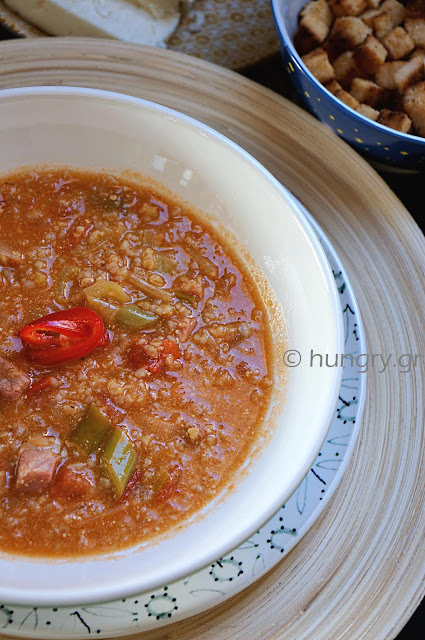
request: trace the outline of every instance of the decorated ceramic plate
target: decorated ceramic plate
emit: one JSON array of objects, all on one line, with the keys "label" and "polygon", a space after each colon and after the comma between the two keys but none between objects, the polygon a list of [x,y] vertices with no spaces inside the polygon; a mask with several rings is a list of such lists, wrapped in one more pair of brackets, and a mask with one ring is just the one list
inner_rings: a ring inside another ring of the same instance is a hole
[{"label": "decorated ceramic plate", "polygon": [[[195,56],[229,68],[239,69],[256,63],[279,51],[279,45],[269,0],[195,0],[193,6],[181,19],[176,29],[168,40],[167,45],[170,49]],[[0,1],[0,23],[16,34],[25,37],[42,37],[48,35],[47,31],[36,27],[26,15],[11,10],[6,1]],[[99,4],[99,12],[106,14],[109,0],[96,0]],[[77,31],[71,35],[97,35],[78,32],[85,25],[81,24],[76,26]],[[24,7],[28,0],[15,0],[17,8]],[[64,31],[57,35],[70,35]],[[80,17],[84,19],[84,14],[80,13]],[[46,14],[49,10],[43,9]],[[129,39],[125,36],[121,39]]]},{"label": "decorated ceramic plate", "polygon": [[339,483],[350,458],[359,429],[365,396],[366,372],[360,355],[365,353],[364,333],[355,296],[341,262],[326,236],[304,207],[294,197],[294,204],[302,209],[315,229],[324,248],[334,274],[339,293],[345,331],[345,358],[338,354],[315,354],[303,354],[293,351],[288,359],[291,366],[342,366],[343,374],[339,400],[325,442],[312,467],[292,496],[266,524],[235,550],[207,567],[183,579],[150,593],[143,593],[130,598],[89,606],[34,608],[4,603],[0,604],[0,631],[16,637],[80,639],[91,635],[102,638],[127,635],[159,627],[197,614],[221,603],[250,585],[284,558],[319,517]]}]

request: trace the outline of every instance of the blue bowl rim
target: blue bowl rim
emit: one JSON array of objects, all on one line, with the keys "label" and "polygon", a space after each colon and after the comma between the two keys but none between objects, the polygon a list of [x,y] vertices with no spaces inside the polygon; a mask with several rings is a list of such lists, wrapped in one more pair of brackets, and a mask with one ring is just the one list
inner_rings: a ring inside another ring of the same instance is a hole
[{"label": "blue bowl rim", "polygon": [[401,141],[408,141],[420,146],[425,145],[425,138],[401,132],[376,122],[360,114],[352,108],[336,98],[325,86],[318,81],[303,62],[300,56],[294,46],[292,40],[289,36],[280,8],[284,0],[271,0],[271,6],[275,22],[281,38],[284,44],[289,50],[300,68],[315,86],[326,94],[334,104],[341,108],[349,117],[353,116],[362,123],[370,127],[375,128],[387,135],[392,135]]}]

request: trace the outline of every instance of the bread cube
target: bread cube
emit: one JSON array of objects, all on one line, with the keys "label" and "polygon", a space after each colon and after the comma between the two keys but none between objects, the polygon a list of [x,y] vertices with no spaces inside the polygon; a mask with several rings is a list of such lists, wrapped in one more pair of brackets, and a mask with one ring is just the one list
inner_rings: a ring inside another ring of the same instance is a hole
[{"label": "bread cube", "polygon": [[339,82],[334,79],[329,82],[325,84],[325,88],[333,94],[334,94],[338,91],[342,91],[342,87]]},{"label": "bread cube", "polygon": [[398,69],[404,65],[404,61],[392,61],[390,62],[386,62],[376,71],[375,78],[376,83],[385,89],[390,90],[396,90],[395,78],[395,74]]},{"label": "bread cube", "polygon": [[407,32],[401,27],[396,27],[385,36],[382,41],[388,52],[388,57],[394,60],[398,60],[407,56],[414,48],[414,44]]},{"label": "bread cube", "polygon": [[404,5],[396,0],[385,0],[380,6],[380,11],[384,12],[389,14],[391,20],[392,28],[402,24],[406,16],[406,9]]},{"label": "bread cube", "polygon": [[382,40],[381,39],[391,31],[392,27],[392,23],[391,18],[389,13],[385,12],[381,12],[381,13],[371,19],[373,31],[378,39]]},{"label": "bread cube", "polygon": [[337,91],[336,90],[335,97],[344,103],[348,106],[354,109],[356,109],[359,105],[360,104],[358,100],[348,92],[342,89]]},{"label": "bread cube", "polygon": [[349,16],[357,16],[363,12],[367,7],[366,0],[330,0],[329,4],[331,9],[333,13],[336,17]]},{"label": "bread cube", "polygon": [[334,16],[329,6],[327,0],[311,0],[303,9],[300,13],[301,20],[307,13],[311,13],[316,19],[321,21],[330,27],[333,21]]},{"label": "bread cube", "polygon": [[362,78],[354,78],[351,84],[350,92],[360,103],[364,103],[374,108],[380,108],[385,102],[388,96],[386,90],[370,80]]},{"label": "bread cube", "polygon": [[362,75],[362,74],[357,64],[354,59],[354,55],[353,51],[346,51],[337,58],[332,63],[335,75],[335,79],[346,89],[350,88],[353,78]]},{"label": "bread cube", "polygon": [[403,63],[396,71],[394,75],[394,81],[395,87],[399,93],[403,94],[409,86],[416,84],[425,78],[425,71],[424,60],[419,56],[418,56],[408,61]]},{"label": "bread cube", "polygon": [[412,125],[412,121],[406,113],[393,111],[384,108],[381,111],[377,120],[377,122],[381,124],[404,133],[408,133]]},{"label": "bread cube", "polygon": [[327,53],[321,48],[318,48],[302,57],[303,62],[315,77],[323,84],[330,81],[336,76],[333,68],[329,61]]},{"label": "bread cube", "polygon": [[379,116],[380,112],[377,110],[368,105],[364,104],[360,104],[356,109],[357,112],[366,117],[372,120],[376,121]]},{"label": "bread cube", "polygon": [[408,88],[404,94],[403,105],[406,112],[412,121],[415,129],[419,135],[425,137],[425,80]]},{"label": "bread cube", "polygon": [[421,48],[415,48],[411,54],[410,55],[409,59],[412,59],[416,57],[421,57],[424,61],[425,59],[425,49]]},{"label": "bread cube", "polygon": [[385,61],[388,54],[386,49],[380,41],[371,34],[354,52],[354,59],[358,66],[365,74],[370,75],[374,74],[377,70]]},{"label": "bread cube", "polygon": [[363,13],[359,16],[366,25],[373,29],[373,19],[380,14],[380,13],[379,9],[368,9]]},{"label": "bread cube", "polygon": [[378,8],[381,3],[382,0],[366,0],[367,4],[369,7],[374,9]]},{"label": "bread cube", "polygon": [[294,38],[294,42],[297,49],[302,55],[309,52],[322,43],[327,37],[329,32],[329,28],[323,21],[316,18],[312,9],[301,20],[299,26]]},{"label": "bread cube", "polygon": [[425,48],[425,18],[406,18],[404,25],[406,31],[414,43],[415,47],[420,47]]},{"label": "bread cube", "polygon": [[372,29],[365,24],[360,18],[351,16],[344,16],[346,17],[337,18],[334,23],[330,33],[330,38],[341,52],[355,48],[366,40],[367,36],[372,34]]}]

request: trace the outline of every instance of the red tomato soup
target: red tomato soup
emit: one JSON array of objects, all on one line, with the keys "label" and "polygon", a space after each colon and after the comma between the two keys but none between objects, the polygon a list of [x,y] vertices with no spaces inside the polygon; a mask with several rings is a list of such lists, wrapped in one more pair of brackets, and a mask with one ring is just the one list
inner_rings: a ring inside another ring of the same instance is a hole
[{"label": "red tomato soup", "polygon": [[270,405],[273,373],[268,313],[253,278],[239,256],[216,231],[188,208],[150,187],[101,173],[48,171],[15,173],[0,180],[0,551],[37,556],[67,557],[111,551],[134,545],[171,529],[200,510],[235,479],[258,434]]}]

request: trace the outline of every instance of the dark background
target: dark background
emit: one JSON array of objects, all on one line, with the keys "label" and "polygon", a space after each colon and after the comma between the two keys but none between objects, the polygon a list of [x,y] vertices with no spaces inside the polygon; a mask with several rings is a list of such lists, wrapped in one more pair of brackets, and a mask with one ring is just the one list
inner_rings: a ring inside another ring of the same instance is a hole
[{"label": "dark background", "polygon": [[[388,185],[396,194],[409,211],[420,227],[424,231],[424,218],[420,215],[424,208],[422,198],[425,193],[424,184],[425,174],[396,173],[391,170],[378,169],[378,172]],[[298,102],[289,82],[286,71],[278,54],[261,63],[241,71],[243,75],[293,100]],[[397,637],[397,640],[425,640],[425,599]],[[0,26],[0,41],[14,37]],[[424,500],[425,498],[425,486],[424,488]]]}]

